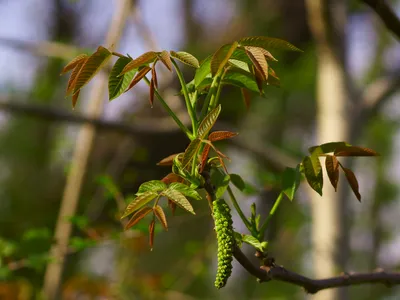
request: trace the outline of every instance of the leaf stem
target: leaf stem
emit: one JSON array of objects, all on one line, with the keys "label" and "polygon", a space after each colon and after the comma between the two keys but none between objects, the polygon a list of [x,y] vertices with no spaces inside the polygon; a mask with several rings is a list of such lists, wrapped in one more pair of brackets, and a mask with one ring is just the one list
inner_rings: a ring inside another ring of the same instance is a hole
[{"label": "leaf stem", "polygon": [[213,99],[216,95],[218,87],[220,83],[221,78],[221,74],[216,74],[211,84],[210,89],[203,104],[203,106],[201,111],[200,120],[203,120],[207,114],[208,110],[209,112],[209,107],[210,103],[214,101]]},{"label": "leaf stem", "polygon": [[283,198],[283,193],[281,192],[278,197],[273,206],[268,216],[262,225],[260,229],[260,238],[263,238],[265,230],[266,230],[268,224],[272,217],[275,213],[281,202]]},{"label": "leaf stem", "polygon": [[[187,136],[190,140],[193,140],[194,138],[191,132],[190,131],[181,121],[171,109],[159,93],[157,88],[155,88],[154,91],[156,96],[165,109],[168,113],[174,120],[176,123],[180,128]],[[145,76],[144,75],[144,79],[149,86],[150,84],[150,80]]]},{"label": "leaf stem", "polygon": [[187,108],[192,124],[193,136],[196,136],[198,125],[196,113],[194,109],[194,107],[191,102],[186,83],[184,79],[183,75],[178,65],[175,61],[175,60],[171,58],[171,60],[173,64],[182,87],[184,97]]},{"label": "leaf stem", "polygon": [[122,58],[126,58],[126,56],[120,53],[116,52],[115,53],[113,50],[112,55]]},{"label": "leaf stem", "polygon": [[221,76],[219,80],[217,89],[216,94],[214,97],[212,97],[208,108],[208,112],[215,108],[217,106],[220,95],[222,89],[222,85],[220,83],[223,79],[226,73],[227,69],[225,69]]},{"label": "leaf stem", "polygon": [[253,231],[252,228],[251,224],[247,218],[246,218],[237,201],[234,195],[232,190],[228,184],[227,190],[231,199],[232,203],[239,215],[243,222],[249,230],[251,232]]}]

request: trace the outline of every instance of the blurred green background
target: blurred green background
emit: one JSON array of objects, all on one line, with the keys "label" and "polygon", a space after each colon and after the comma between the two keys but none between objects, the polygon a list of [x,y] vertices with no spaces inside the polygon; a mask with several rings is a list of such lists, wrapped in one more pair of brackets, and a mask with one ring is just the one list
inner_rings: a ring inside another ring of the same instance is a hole
[{"label": "blurred green background", "polygon": [[[92,123],[97,129],[85,174],[76,214],[70,218],[73,229],[57,299],[313,299],[298,287],[280,282],[258,283],[236,262],[228,285],[218,292],[213,284],[216,267],[216,240],[206,202],[194,204],[196,217],[178,210],[174,218],[168,211],[169,231],[157,230],[153,252],[149,250],[146,231],[148,222],[144,221],[127,233],[123,232],[117,218],[118,208],[115,196],[121,201],[136,192],[139,185],[147,180],[160,179],[169,172],[169,168],[156,166],[157,162],[168,155],[183,151],[189,142],[156,101],[150,109],[146,84],[141,84],[111,103],[104,97],[104,113]],[[64,98],[68,77],[59,75],[63,66],[79,52],[92,53],[99,45],[103,45],[112,19],[122,0],[1,0],[0,10],[0,299],[40,299],[56,222],[79,131],[85,122],[93,83],[84,88],[77,107],[72,111],[70,100]],[[284,166],[294,167],[307,152],[307,148],[318,143],[317,69],[319,62],[318,41],[312,33],[306,1],[236,0],[193,1],[189,0],[133,0],[116,51],[135,57],[148,50],[185,50],[201,60],[225,43],[247,36],[260,35],[281,38],[304,50],[302,54],[271,51],[278,61],[274,68],[281,79],[281,88],[270,86],[264,99],[254,94],[248,111],[237,88],[225,88],[221,96],[223,108],[217,128],[241,132],[238,137],[219,146],[231,159],[226,166],[231,173],[239,173],[257,188],[258,194],[238,197],[246,213],[255,201],[262,215],[266,216],[279,192],[276,183]],[[378,159],[353,159],[348,161],[358,177],[363,200],[361,205],[350,192],[344,191],[340,196],[348,205],[342,217],[347,221],[342,233],[347,248],[345,267],[336,271],[370,271],[378,267],[400,270],[400,206],[397,182],[400,178],[399,101],[400,48],[398,42],[372,10],[360,1],[325,1],[328,7],[338,5],[345,10],[333,13],[333,23],[343,26],[339,41],[346,83],[352,92],[346,107],[350,127],[347,142],[377,150],[382,156]],[[284,201],[269,228],[270,254],[288,269],[313,277],[313,249],[310,193],[304,186],[293,202]],[[400,288],[369,285],[347,288],[339,299],[400,299]],[[179,87],[176,77],[159,68],[159,89],[173,109],[189,124],[182,99],[178,97]],[[189,82],[195,71],[184,66],[184,74]],[[235,215],[233,224],[238,231],[245,229]],[[400,1],[387,1],[399,13]],[[362,99],[372,102],[364,112]],[[254,255],[250,248],[243,247],[250,258]]]}]

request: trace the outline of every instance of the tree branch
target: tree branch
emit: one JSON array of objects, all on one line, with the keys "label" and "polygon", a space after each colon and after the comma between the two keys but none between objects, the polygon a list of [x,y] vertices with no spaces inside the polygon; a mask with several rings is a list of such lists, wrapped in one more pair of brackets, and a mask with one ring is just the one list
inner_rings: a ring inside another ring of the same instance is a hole
[{"label": "tree branch", "polygon": [[362,0],[365,4],[371,7],[380,18],[387,28],[389,30],[396,35],[397,39],[399,39],[400,41],[400,21],[399,19],[391,7],[387,4],[385,0]]}]

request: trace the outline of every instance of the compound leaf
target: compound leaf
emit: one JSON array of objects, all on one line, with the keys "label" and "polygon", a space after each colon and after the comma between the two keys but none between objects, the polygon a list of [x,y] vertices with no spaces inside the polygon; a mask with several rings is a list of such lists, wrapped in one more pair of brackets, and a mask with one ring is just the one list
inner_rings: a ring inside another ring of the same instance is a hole
[{"label": "compound leaf", "polygon": [[166,189],[167,187],[165,183],[159,180],[153,180],[142,183],[139,187],[138,192],[135,194],[137,195],[150,191],[155,192],[159,192]]}]

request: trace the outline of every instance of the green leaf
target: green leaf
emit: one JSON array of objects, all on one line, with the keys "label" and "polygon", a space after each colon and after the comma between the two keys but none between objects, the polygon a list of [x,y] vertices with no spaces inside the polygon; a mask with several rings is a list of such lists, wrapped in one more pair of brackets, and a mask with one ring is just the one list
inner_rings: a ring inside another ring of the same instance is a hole
[{"label": "green leaf", "polygon": [[262,252],[264,252],[266,249],[266,245],[265,243],[261,243],[258,239],[251,235],[242,235],[242,242],[246,243],[252,246],[258,250]]},{"label": "green leaf", "polygon": [[13,242],[0,238],[0,265],[1,263],[1,257],[7,257],[12,255],[16,252],[18,248],[16,244]]},{"label": "green leaf", "polygon": [[200,66],[196,71],[194,79],[194,82],[196,89],[208,75],[211,76],[211,62],[212,56],[209,56],[201,62]]},{"label": "green leaf", "polygon": [[297,190],[300,184],[300,179],[301,175],[299,166],[295,167],[297,168],[291,168],[287,167],[284,171],[282,177],[282,190],[285,195],[292,201]]},{"label": "green leaf", "polygon": [[190,163],[193,158],[196,154],[199,149],[201,144],[201,140],[198,138],[196,138],[190,143],[185,152],[182,159],[182,168],[186,168]]},{"label": "green leaf", "polygon": [[204,139],[214,125],[221,111],[221,105],[219,104],[218,106],[208,113],[208,114],[203,120],[199,126],[197,133],[198,138],[200,139]]},{"label": "green leaf", "polygon": [[121,76],[119,76],[120,73],[131,60],[130,58],[120,57],[116,62],[111,71],[109,77],[108,85],[109,93],[109,99],[110,101],[116,98],[122,94],[127,88],[129,84],[132,80],[137,70],[135,69],[128,72]]},{"label": "green leaf", "polygon": [[150,180],[152,181],[145,182],[141,184],[136,195],[137,195],[150,191],[155,192],[159,192],[165,190],[167,187],[167,185],[163,182],[160,180]]},{"label": "green leaf", "polygon": [[187,65],[191,66],[195,68],[199,68],[199,62],[196,57],[195,58],[192,54],[182,51],[174,52],[176,51],[170,51],[170,56],[178,60]]},{"label": "green leaf", "polygon": [[137,196],[127,207],[122,217],[120,218],[122,219],[139,209],[158,196],[158,193],[157,193],[153,191],[147,191]]},{"label": "green leaf", "polygon": [[150,51],[141,55],[135,59],[130,61],[123,69],[119,75],[120,76],[121,76],[126,73],[145,65],[152,63],[158,56],[157,52],[151,51]]},{"label": "green leaf", "polygon": [[216,199],[217,199],[221,198],[224,194],[229,185],[230,181],[230,175],[224,173],[218,169],[213,169],[211,173],[211,181],[214,186],[216,187],[215,194]]},{"label": "green leaf", "polygon": [[195,213],[192,206],[185,196],[180,192],[176,190],[169,188],[161,193],[161,194],[169,199],[185,210],[193,214],[195,214]]},{"label": "green leaf", "polygon": [[237,47],[238,47],[238,43],[235,41],[234,43],[225,45],[220,48],[216,51],[212,57],[210,66],[211,68],[211,72],[212,76],[214,76],[218,73],[222,72],[223,69],[228,62],[228,61]]},{"label": "green leaf", "polygon": [[260,36],[253,36],[251,37],[247,37],[240,40],[239,39],[239,44],[243,46],[252,46],[259,47],[263,48],[267,50],[273,49],[284,50],[293,51],[304,52],[285,40],[275,38]]},{"label": "green leaf", "polygon": [[316,191],[316,192],[322,196],[323,180],[322,168],[318,156],[313,155],[311,156],[306,156],[303,160],[302,164],[303,162],[304,173],[308,183],[309,183],[310,187]]},{"label": "green leaf", "polygon": [[246,187],[246,185],[243,179],[242,179],[240,175],[236,174],[230,174],[230,179],[234,186],[240,190],[241,191],[243,191]]},{"label": "green leaf", "polygon": [[169,185],[170,190],[171,189],[176,190],[183,194],[184,196],[195,199],[196,200],[202,200],[202,198],[198,192],[197,191],[182,183],[176,182],[174,182]]},{"label": "green leaf", "polygon": [[108,61],[112,56],[111,52],[107,49],[101,46],[99,46],[96,52],[91,55],[86,61],[76,78],[73,93],[75,93],[86,85]]},{"label": "green leaf", "polygon": [[32,229],[25,231],[22,237],[22,241],[28,241],[38,239],[45,239],[43,240],[50,239],[51,237],[51,233],[49,228],[35,228],[33,229]]}]

